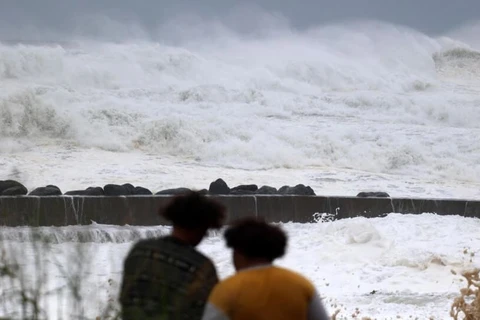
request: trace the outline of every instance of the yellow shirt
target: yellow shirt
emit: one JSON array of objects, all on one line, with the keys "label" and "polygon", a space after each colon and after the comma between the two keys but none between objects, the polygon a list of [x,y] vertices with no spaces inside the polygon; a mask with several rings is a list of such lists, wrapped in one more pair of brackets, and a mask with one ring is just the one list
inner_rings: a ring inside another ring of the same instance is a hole
[{"label": "yellow shirt", "polygon": [[203,320],[297,320],[308,319],[325,320],[329,319],[312,283],[298,273],[279,267],[269,265],[243,270],[217,284],[211,293],[204,315]]}]

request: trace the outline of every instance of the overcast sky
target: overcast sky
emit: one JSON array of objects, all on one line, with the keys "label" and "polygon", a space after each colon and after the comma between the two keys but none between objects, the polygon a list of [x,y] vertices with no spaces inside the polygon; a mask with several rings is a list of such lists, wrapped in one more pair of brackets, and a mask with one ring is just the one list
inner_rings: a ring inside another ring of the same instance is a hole
[{"label": "overcast sky", "polygon": [[[134,21],[147,31],[166,21],[187,13],[199,15],[204,18],[215,18],[239,29],[254,25],[260,16],[259,8],[263,9],[264,13],[283,15],[294,28],[302,28],[345,20],[358,19],[373,19],[391,22],[408,26],[429,34],[440,34],[469,21],[480,21],[480,0],[296,0],[255,0],[249,1],[221,0],[26,0],[0,0],[0,37],[4,39],[22,31],[25,36],[25,30],[46,30],[58,32],[71,32],[79,29],[79,24],[83,24],[80,28],[86,29],[85,23],[79,23],[86,16],[94,14],[107,16],[113,20]],[[249,8],[245,8],[246,4],[251,4]]]}]

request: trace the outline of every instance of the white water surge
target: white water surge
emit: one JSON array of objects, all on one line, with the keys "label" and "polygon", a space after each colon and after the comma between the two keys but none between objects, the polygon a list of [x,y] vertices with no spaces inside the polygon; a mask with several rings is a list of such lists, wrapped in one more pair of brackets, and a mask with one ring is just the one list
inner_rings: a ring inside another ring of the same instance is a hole
[{"label": "white water surge", "polygon": [[226,29],[217,30],[206,37],[188,37],[188,32],[172,46],[160,41],[140,39],[114,43],[82,39],[59,43],[0,43],[0,178],[18,178],[30,188],[56,183],[64,191],[109,183],[131,183],[157,190],[180,186],[203,188],[220,176],[230,184],[251,183],[279,186],[300,183],[312,186],[318,194],[354,195],[363,190],[382,190],[396,196],[480,198],[480,52],[465,36],[470,29],[443,37],[433,38],[410,29],[378,22],[326,26],[300,32],[281,28],[257,37],[240,35]]},{"label": "white water surge", "polygon": [[[378,319],[416,318],[421,319],[449,319],[448,312],[454,298],[466,284],[450,271],[460,272],[479,265],[480,238],[479,234],[480,220],[455,216],[439,216],[430,214],[414,215],[391,214],[385,218],[366,219],[358,218],[307,224],[288,223],[281,225],[289,234],[288,253],[277,263],[302,273],[313,281],[323,296],[330,313],[341,308],[338,319],[350,319],[356,308],[360,310],[360,317],[368,316]],[[48,246],[31,241],[32,231],[25,228],[3,228],[1,243],[8,257],[17,256],[27,287],[32,286],[31,281],[39,278],[43,284],[42,292],[49,292],[42,301],[41,307],[48,313],[48,319],[72,319],[75,312],[72,296],[72,284],[78,283],[84,314],[89,320],[99,316],[110,299],[116,302],[121,275],[123,259],[135,240],[145,237],[159,236],[170,231],[167,227],[140,227],[93,225],[84,227],[42,228],[33,232],[49,240]],[[221,234],[213,234],[200,244],[200,250],[213,259],[221,278],[231,275],[233,271],[230,251],[226,249]],[[19,284],[4,277],[0,286],[2,294],[12,294]],[[11,303],[4,300],[0,307],[0,315],[19,310],[11,308]]]}]

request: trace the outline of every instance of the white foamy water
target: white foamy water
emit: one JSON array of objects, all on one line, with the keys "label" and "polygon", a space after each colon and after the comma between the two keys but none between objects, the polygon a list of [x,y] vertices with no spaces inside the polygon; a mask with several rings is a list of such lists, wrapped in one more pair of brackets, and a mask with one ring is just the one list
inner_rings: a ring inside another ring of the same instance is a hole
[{"label": "white foamy water", "polygon": [[[480,220],[455,216],[439,216],[431,214],[413,215],[391,214],[385,218],[366,219],[358,218],[329,222],[305,224],[288,223],[282,225],[289,235],[288,253],[276,263],[300,272],[312,280],[322,295],[329,312],[342,309],[338,319],[350,319],[356,308],[361,311],[360,315],[380,319],[412,318],[425,319],[449,319],[449,309],[454,298],[466,283],[450,271],[460,272],[480,265],[480,238],[479,234]],[[25,228],[3,228],[1,245],[8,258],[16,254],[26,279],[33,281],[37,275],[47,284],[42,290],[51,292],[40,306],[48,312],[48,319],[73,318],[72,295],[67,282],[76,283],[73,274],[79,274],[80,291],[84,315],[90,319],[100,315],[109,299],[117,299],[119,282],[121,277],[123,259],[134,242],[140,238],[158,236],[168,233],[168,227],[140,227],[94,225],[78,227],[58,228],[39,228],[38,233],[51,241],[48,247],[35,247],[31,241],[31,232]],[[202,242],[199,249],[213,259],[222,279],[234,273],[230,253],[226,248],[220,233],[213,234]],[[18,283],[12,284],[5,277],[0,286],[2,293],[12,293],[14,288],[18,288]],[[8,308],[9,304],[5,301],[0,306],[0,315],[13,310]],[[64,290],[58,293],[54,289]]]},{"label": "white foamy water", "polygon": [[63,191],[110,183],[134,183],[156,190],[180,186],[203,188],[220,176],[230,184],[248,183],[267,184],[279,187],[285,184],[303,183],[312,186],[318,194],[354,195],[361,191],[374,189],[388,192],[393,196],[422,196],[465,198],[480,198],[480,192],[480,54],[466,36],[470,28],[445,37],[433,38],[415,31],[386,24],[364,23],[327,26],[302,32],[280,29],[257,38],[240,36],[229,30],[213,32],[208,38],[183,36],[174,46],[160,42],[140,40],[115,43],[81,40],[58,44],[0,44],[0,179],[9,177],[14,169],[20,172],[19,178],[30,188],[56,183]]}]

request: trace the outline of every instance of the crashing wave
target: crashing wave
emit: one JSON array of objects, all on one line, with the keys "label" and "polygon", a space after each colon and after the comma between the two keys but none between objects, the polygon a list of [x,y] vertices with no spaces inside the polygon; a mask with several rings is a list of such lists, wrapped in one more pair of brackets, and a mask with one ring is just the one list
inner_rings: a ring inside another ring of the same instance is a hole
[{"label": "crashing wave", "polygon": [[88,226],[49,227],[29,228],[31,227],[7,228],[2,228],[0,235],[0,241],[27,242],[39,242],[47,244],[56,244],[72,242],[79,243],[127,243],[136,241],[143,238],[148,238],[159,237],[165,235],[169,232],[170,228],[165,226],[151,227],[117,226],[110,226],[93,224]]},{"label": "crashing wave", "polygon": [[480,52],[478,51],[466,48],[454,48],[452,49],[434,53],[432,57],[436,65],[437,72],[446,76],[465,77],[480,77]]}]

